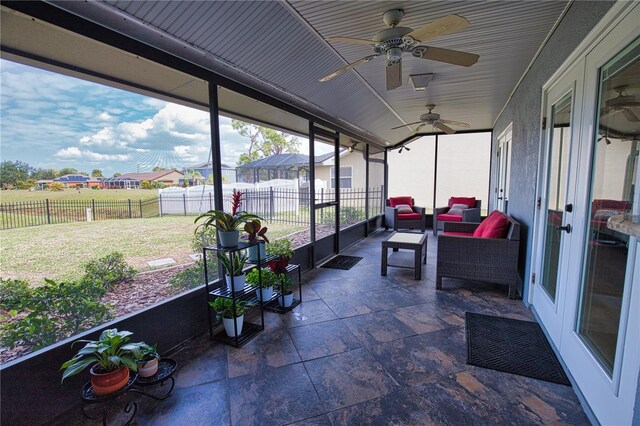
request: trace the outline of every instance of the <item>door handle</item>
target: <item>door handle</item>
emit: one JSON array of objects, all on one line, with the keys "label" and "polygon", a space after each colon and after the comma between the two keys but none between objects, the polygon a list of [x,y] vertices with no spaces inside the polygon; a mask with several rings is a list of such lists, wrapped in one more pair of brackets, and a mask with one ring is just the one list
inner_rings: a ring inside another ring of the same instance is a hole
[{"label": "door handle", "polygon": [[501,200],[503,199],[503,197],[499,197],[496,199]]},{"label": "door handle", "polygon": [[571,233],[572,228],[570,224],[565,225],[567,226],[557,226],[554,228],[558,231],[564,231],[569,234],[570,233]]},{"label": "door handle", "polygon": [[571,204],[566,204],[565,208],[566,212],[571,213],[573,209],[573,205],[570,203]]}]

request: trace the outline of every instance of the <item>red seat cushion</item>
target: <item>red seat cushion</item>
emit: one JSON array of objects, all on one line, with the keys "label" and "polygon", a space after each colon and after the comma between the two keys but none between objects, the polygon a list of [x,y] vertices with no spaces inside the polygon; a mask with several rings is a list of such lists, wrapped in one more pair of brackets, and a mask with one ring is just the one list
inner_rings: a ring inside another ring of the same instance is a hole
[{"label": "red seat cushion", "polygon": [[481,238],[485,228],[494,221],[497,215],[502,212],[495,210],[489,214],[489,216],[482,221],[476,229],[473,234],[473,237],[477,238]]},{"label": "red seat cushion", "polygon": [[456,232],[445,232],[441,235],[446,236],[467,237],[472,237],[473,235],[472,233]]},{"label": "red seat cushion", "polygon": [[504,213],[499,212],[489,224],[487,224],[482,234],[482,238],[506,238],[511,224],[508,217]]},{"label": "red seat cushion", "polygon": [[476,198],[474,197],[451,197],[449,200],[449,207],[453,206],[455,204],[464,204],[471,208],[475,207],[476,203]]},{"label": "red seat cushion", "polygon": [[461,222],[462,220],[462,216],[460,215],[438,214],[437,219],[438,221],[442,221]]},{"label": "red seat cushion", "polygon": [[412,213],[408,214],[398,214],[398,220],[420,220],[422,216],[420,213]]},{"label": "red seat cushion", "polygon": [[389,199],[389,203],[390,207],[395,207],[398,205],[403,204],[408,205],[413,208],[413,202],[412,197],[408,196],[400,196],[398,197],[390,197]]}]

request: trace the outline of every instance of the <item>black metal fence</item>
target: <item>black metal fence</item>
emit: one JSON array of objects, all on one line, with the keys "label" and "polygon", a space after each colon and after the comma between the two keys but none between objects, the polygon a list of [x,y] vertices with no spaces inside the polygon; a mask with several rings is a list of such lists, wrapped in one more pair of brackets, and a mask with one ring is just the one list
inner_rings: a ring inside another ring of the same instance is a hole
[{"label": "black metal fence", "polygon": [[[184,195],[170,196],[162,196],[141,200],[46,200],[5,203],[0,204],[0,229],[8,229],[51,224],[119,219],[147,218],[168,215],[195,215],[203,213],[213,208],[213,197],[211,193],[193,197]],[[310,199],[308,189],[274,188],[244,191],[242,210],[256,214],[270,222],[277,222],[299,224],[309,224],[309,213]],[[367,196],[369,196],[369,216],[381,213],[384,204],[382,187],[363,189],[340,189],[340,218],[342,225],[347,226],[366,219],[367,213],[365,208]],[[335,194],[333,190],[316,191],[316,202],[335,200]],[[224,211],[231,211],[230,194],[224,197]]]},{"label": "black metal fence", "polygon": [[1,229],[8,229],[42,225],[74,222],[116,219],[126,219],[158,216],[158,200],[155,198],[143,200],[48,200],[29,201],[0,204],[0,221]]}]

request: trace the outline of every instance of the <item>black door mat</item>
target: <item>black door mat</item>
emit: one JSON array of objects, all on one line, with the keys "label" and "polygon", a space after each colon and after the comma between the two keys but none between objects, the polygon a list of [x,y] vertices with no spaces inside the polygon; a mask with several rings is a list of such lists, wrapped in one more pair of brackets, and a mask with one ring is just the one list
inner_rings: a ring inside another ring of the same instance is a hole
[{"label": "black door mat", "polygon": [[322,265],[323,268],[327,268],[347,270],[351,269],[354,266],[362,259],[362,257],[339,255]]},{"label": "black door mat", "polygon": [[496,370],[565,385],[571,385],[543,332],[537,322],[532,322],[466,312],[467,364]]}]

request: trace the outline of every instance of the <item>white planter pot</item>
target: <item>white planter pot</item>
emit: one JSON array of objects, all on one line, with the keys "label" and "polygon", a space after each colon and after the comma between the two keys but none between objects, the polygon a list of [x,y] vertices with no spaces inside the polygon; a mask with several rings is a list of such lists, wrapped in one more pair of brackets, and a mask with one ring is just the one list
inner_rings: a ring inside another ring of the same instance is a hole
[{"label": "white planter pot", "polygon": [[279,294],[277,298],[278,302],[281,307],[287,308],[291,306],[293,302],[293,293],[283,295]]},{"label": "white planter pot", "polygon": [[[273,295],[273,286],[270,287],[261,289],[259,288],[256,289],[256,297],[264,303],[270,301]],[[261,294],[262,292],[262,300],[261,297],[260,292]]]},{"label": "white planter pot", "polygon": [[234,230],[230,231],[218,231],[218,241],[222,247],[234,247],[238,246],[240,233],[239,230]]},{"label": "white planter pot", "polygon": [[242,275],[236,276],[233,277],[233,287],[232,289],[231,277],[229,274],[225,275],[228,290],[234,292],[238,292],[243,290],[245,286],[246,282],[245,281],[245,274],[243,273]]},{"label": "white planter pot", "polygon": [[158,370],[158,359],[156,358],[143,364],[141,363],[138,364],[138,372],[139,376],[144,377],[150,377],[156,374]]},{"label": "white planter pot", "polygon": [[258,252],[259,250],[260,260],[262,261],[266,259],[266,244],[264,241],[260,241],[257,246],[253,246],[248,249],[249,255],[249,260],[253,262],[257,262],[258,258]]},{"label": "white planter pot", "polygon": [[[226,332],[229,337],[235,337],[234,326],[234,318],[223,318],[223,322],[224,326]],[[242,332],[243,323],[244,315],[235,318],[237,325],[237,331],[239,337]]]}]

